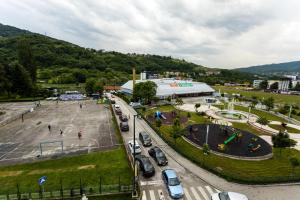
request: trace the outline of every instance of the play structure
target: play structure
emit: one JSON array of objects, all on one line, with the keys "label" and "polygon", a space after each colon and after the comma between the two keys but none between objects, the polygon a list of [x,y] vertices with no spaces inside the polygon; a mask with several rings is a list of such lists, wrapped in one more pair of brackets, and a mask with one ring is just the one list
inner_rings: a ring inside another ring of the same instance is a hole
[{"label": "play structure", "polygon": [[261,138],[249,132],[242,130],[234,128],[230,126],[214,124],[210,124],[207,132],[207,124],[194,124],[194,125],[186,127],[186,133],[184,137],[192,142],[192,143],[201,147],[207,142],[211,150],[217,152],[231,156],[244,157],[246,160],[248,156],[252,158],[256,157],[260,157],[268,155],[271,155],[272,151],[271,145]]},{"label": "play structure", "polygon": [[156,111],[154,116],[156,120],[157,119],[162,119],[166,120],[166,118],[160,111]]}]

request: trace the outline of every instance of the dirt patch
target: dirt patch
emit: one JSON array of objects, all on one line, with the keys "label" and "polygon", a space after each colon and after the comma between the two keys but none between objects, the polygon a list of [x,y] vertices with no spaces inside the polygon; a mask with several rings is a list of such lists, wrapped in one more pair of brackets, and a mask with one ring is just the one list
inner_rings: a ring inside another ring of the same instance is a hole
[{"label": "dirt patch", "polygon": [[79,170],[84,169],[93,169],[97,166],[95,165],[86,165],[78,167]]},{"label": "dirt patch", "polygon": [[[170,112],[164,112],[160,113],[165,117],[165,119],[161,118],[161,120],[162,124],[171,125],[173,124],[175,117],[176,119],[177,113],[174,111]],[[156,119],[154,115],[154,113],[152,114],[147,116],[147,120],[148,120],[152,123],[154,123]],[[188,120],[188,118],[184,116],[181,116],[180,119],[180,124],[183,124],[187,122]]]},{"label": "dirt patch", "polygon": [[1,171],[0,173],[0,177],[3,177],[16,176],[20,175],[24,172],[22,171]]},{"label": "dirt patch", "polygon": [[44,169],[42,170],[33,170],[29,172],[28,171],[28,175],[40,174],[47,173],[55,172],[59,172],[68,171],[65,169]]}]

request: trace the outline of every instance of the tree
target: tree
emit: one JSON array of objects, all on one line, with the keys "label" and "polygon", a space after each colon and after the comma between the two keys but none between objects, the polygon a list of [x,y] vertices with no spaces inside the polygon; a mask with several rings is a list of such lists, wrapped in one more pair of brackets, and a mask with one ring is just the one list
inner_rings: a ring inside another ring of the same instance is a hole
[{"label": "tree", "polygon": [[160,128],[162,124],[161,119],[156,119],[155,122],[156,127]]},{"label": "tree", "polygon": [[267,108],[268,111],[274,108],[274,98],[272,97],[270,97],[266,99],[263,101],[263,103]]},{"label": "tree", "polygon": [[3,94],[7,93],[8,97],[9,96],[11,91],[12,85],[11,81],[10,80],[8,73],[7,75],[7,70],[8,66],[6,64],[5,66],[1,64],[0,65],[0,78],[1,76],[0,81],[0,95]]},{"label": "tree", "polygon": [[272,90],[278,90],[278,86],[279,84],[280,83],[276,82],[272,84],[271,83],[270,88]]},{"label": "tree", "polygon": [[198,108],[202,105],[200,103],[196,103],[194,107],[195,107],[195,111],[198,112]]},{"label": "tree", "polygon": [[182,99],[182,98],[177,97],[175,102],[177,106],[180,106],[184,104],[183,100]]},{"label": "tree", "polygon": [[280,154],[281,156],[281,152],[282,148],[292,147],[296,145],[297,142],[294,140],[290,139],[289,134],[281,131],[279,131],[279,133],[275,135],[272,135],[272,141],[274,148],[279,148],[280,150]]},{"label": "tree", "polygon": [[154,98],[156,94],[157,85],[152,81],[145,81],[147,82],[142,82],[135,84],[133,91],[133,97],[135,101],[140,100],[141,100],[145,103],[143,104],[149,104]]},{"label": "tree", "polygon": [[296,167],[298,167],[300,164],[300,163],[297,157],[293,157],[288,160],[290,161],[292,168],[292,174],[290,175],[293,175]]},{"label": "tree", "polygon": [[85,86],[85,90],[88,95],[92,95],[90,94],[94,93],[94,86],[96,82],[96,80],[92,78],[88,79],[87,80]]},{"label": "tree", "polygon": [[269,122],[266,117],[260,117],[255,121],[258,123],[262,125],[267,125]]},{"label": "tree", "polygon": [[11,70],[12,76],[10,76],[12,82],[12,86],[11,91],[14,93],[22,95],[27,96],[31,95],[33,91],[33,86],[31,78],[29,73],[22,65],[18,64],[14,64]]},{"label": "tree", "polygon": [[298,82],[294,88],[294,90],[299,91],[300,91],[300,83]]},{"label": "tree", "polygon": [[175,144],[176,144],[177,139],[182,136],[183,133],[180,126],[180,122],[178,117],[176,117],[173,122],[172,128],[171,131],[171,136],[174,140]]},{"label": "tree", "polygon": [[34,62],[34,59],[29,41],[28,40],[23,38],[24,39],[19,40],[18,43],[18,49],[17,47],[18,53],[18,59],[20,64],[29,72],[32,82],[34,83],[36,82],[37,68]]},{"label": "tree", "polygon": [[268,81],[266,80],[262,81],[259,85],[259,88],[264,90],[267,89],[268,85]]},{"label": "tree", "polygon": [[93,88],[93,93],[98,93],[100,95],[104,94],[103,93],[104,88],[101,82],[95,82]]}]

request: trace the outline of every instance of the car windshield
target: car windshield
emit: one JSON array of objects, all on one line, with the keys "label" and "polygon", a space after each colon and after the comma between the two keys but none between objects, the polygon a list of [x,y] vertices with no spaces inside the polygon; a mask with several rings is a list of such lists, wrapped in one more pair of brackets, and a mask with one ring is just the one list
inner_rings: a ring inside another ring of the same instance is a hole
[{"label": "car windshield", "polygon": [[165,158],[165,156],[163,152],[161,151],[157,151],[156,153],[156,157],[159,158]]},{"label": "car windshield", "polygon": [[219,199],[222,200],[230,200],[230,198],[227,192],[222,192],[220,193],[219,194]]},{"label": "car windshield", "polygon": [[169,185],[171,186],[175,186],[180,184],[180,183],[177,177],[175,178],[170,178],[169,181]]},{"label": "car windshield", "polygon": [[148,134],[143,134],[144,141],[145,140],[149,140],[150,138]]},{"label": "car windshield", "polygon": [[153,170],[153,166],[151,164],[149,160],[144,160],[144,165],[145,171],[152,171]]},{"label": "car windshield", "polygon": [[136,145],[135,148],[136,149],[140,149],[140,147]]}]

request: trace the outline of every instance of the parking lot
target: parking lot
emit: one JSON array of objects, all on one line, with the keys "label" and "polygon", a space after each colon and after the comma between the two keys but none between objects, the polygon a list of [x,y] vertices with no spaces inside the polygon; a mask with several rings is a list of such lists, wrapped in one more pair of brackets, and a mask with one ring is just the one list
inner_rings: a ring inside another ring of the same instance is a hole
[{"label": "parking lot", "polygon": [[[41,106],[36,108],[35,110],[24,115],[24,122],[20,117],[13,121],[5,125],[0,127],[0,163],[20,162],[26,159],[36,159],[42,156],[50,156],[54,155],[71,153],[86,152],[94,150],[114,148],[118,144],[115,135],[113,127],[111,123],[111,112],[107,106],[99,104],[91,100],[85,101],[67,101],[63,102],[49,101],[45,101],[41,102]],[[78,133],[81,132],[82,136],[79,140]]]}]

